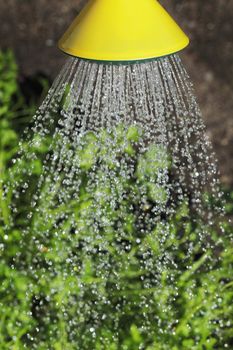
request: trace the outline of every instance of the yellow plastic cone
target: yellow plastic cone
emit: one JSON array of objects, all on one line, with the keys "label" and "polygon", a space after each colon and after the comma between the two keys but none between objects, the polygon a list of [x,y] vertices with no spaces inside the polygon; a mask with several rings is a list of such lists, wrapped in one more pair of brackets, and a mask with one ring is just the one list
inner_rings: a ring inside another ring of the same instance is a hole
[{"label": "yellow plastic cone", "polygon": [[66,53],[77,57],[94,60],[107,61],[129,61],[151,59],[171,54],[181,50],[188,45],[189,39],[161,5],[155,0],[90,0],[86,6],[72,24],[59,42],[59,48]]}]

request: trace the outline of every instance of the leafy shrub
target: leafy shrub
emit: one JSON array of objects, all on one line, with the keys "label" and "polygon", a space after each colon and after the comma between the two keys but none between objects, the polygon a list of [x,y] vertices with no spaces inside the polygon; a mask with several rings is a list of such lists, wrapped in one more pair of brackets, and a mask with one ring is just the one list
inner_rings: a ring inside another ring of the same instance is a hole
[{"label": "leafy shrub", "polygon": [[[169,204],[167,188],[158,179],[158,172],[169,172],[171,160],[164,149],[157,145],[150,146],[147,151],[141,154],[136,151],[141,135],[140,129],[134,126],[124,127],[119,125],[113,134],[102,129],[98,136],[89,131],[80,141],[81,147],[75,153],[81,181],[78,198],[73,192],[67,193],[67,199],[60,204],[62,174],[55,184],[49,175],[40,188],[39,208],[34,210],[30,205],[41,174],[44,156],[48,153],[51,142],[50,136],[42,140],[38,136],[32,136],[33,142],[23,139],[20,147],[28,156],[14,159],[19,149],[19,133],[12,123],[15,113],[13,101],[23,101],[17,82],[17,70],[12,54],[0,54],[1,87],[0,132],[1,139],[0,150],[0,250],[1,254],[0,271],[0,341],[1,349],[59,349],[157,350],[205,350],[230,348],[233,342],[231,317],[232,313],[233,282],[230,271],[233,263],[233,249],[231,243],[231,228],[228,222],[224,223],[225,235],[220,237],[218,232],[209,232],[214,250],[199,240],[200,223],[190,211],[188,202],[183,201],[169,217],[163,218],[162,208]],[[117,159],[125,160],[125,170],[130,166],[135,176],[123,176],[122,169],[117,167]],[[228,215],[232,214],[232,194],[227,200]],[[160,210],[156,224],[152,220],[158,206]],[[15,196],[15,183],[20,184],[17,190],[19,197]],[[113,176],[109,177],[102,172],[105,168]],[[98,233],[93,230],[93,226],[98,227]],[[51,192],[51,186],[57,190]],[[190,253],[190,244],[194,247]]]}]

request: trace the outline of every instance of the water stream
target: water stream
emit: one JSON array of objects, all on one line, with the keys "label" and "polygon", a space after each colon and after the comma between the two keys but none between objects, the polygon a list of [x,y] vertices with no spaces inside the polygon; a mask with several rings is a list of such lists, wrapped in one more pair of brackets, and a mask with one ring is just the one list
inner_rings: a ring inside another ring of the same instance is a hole
[{"label": "water stream", "polygon": [[[34,118],[33,123],[26,131],[31,146],[26,149],[22,141],[20,155],[15,159],[16,167],[20,172],[24,166],[27,180],[17,181],[17,170],[13,173],[15,198],[31,197],[31,207],[22,228],[21,252],[14,261],[40,285],[44,286],[44,295],[34,295],[33,311],[41,321],[36,331],[28,331],[28,340],[31,344],[31,349],[43,349],[50,336],[65,337],[63,349],[81,349],[132,349],[124,344],[124,331],[135,326],[140,334],[149,334],[148,347],[153,336],[158,339],[166,334],[173,334],[179,315],[179,291],[184,273],[190,274],[198,268],[208,272],[218,259],[217,248],[221,241],[220,224],[223,210],[218,204],[221,198],[215,158],[189,78],[178,55],[173,55],[156,61],[125,65],[101,64],[73,58],[68,59]],[[194,297],[195,285],[202,282],[195,280],[187,288],[190,298]],[[146,344],[138,342],[138,349],[146,349]],[[212,237],[213,230],[219,233],[219,237]],[[193,342],[201,342],[198,336]],[[32,178],[35,183],[32,191]],[[11,207],[16,214],[17,208]]]}]

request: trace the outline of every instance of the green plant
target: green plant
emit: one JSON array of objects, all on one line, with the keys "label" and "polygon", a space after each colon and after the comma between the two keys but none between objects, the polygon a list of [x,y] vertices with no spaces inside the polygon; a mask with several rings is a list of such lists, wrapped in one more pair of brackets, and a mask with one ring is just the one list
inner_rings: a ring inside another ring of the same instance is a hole
[{"label": "green plant", "polygon": [[[187,200],[183,200],[167,218],[162,210],[168,205],[168,188],[158,177],[159,171],[169,175],[172,162],[162,145],[152,145],[143,153],[138,153],[138,144],[143,134],[139,127],[119,125],[111,131],[102,128],[97,135],[91,132],[80,138],[80,148],[74,150],[69,161],[62,153],[67,166],[76,161],[80,182],[78,190],[68,186],[64,197],[62,183],[67,180],[65,172],[56,177],[48,171],[41,185],[37,208],[32,207],[33,196],[41,174],[43,161],[50,148],[63,143],[56,138],[53,145],[49,136],[41,139],[39,135],[23,138],[19,147],[20,130],[15,128],[12,122],[15,115],[13,100],[18,97],[22,102],[17,81],[17,71],[12,54],[1,55],[0,67],[6,75],[2,81],[4,101],[1,117],[0,182],[1,187],[0,198],[0,254],[0,349],[10,349],[67,350],[77,349],[116,350],[221,350],[232,345],[232,277],[230,271],[233,263],[232,234],[230,224],[224,223],[225,235],[221,236],[213,230],[209,234],[212,242],[211,247],[199,239],[201,221],[191,211]],[[232,193],[227,200],[227,213],[232,214]],[[20,147],[21,157],[16,156]]]},{"label": "green plant", "polygon": [[[18,199],[14,197],[14,188],[17,181],[23,183],[30,174],[30,179],[33,173],[38,176],[41,172],[41,159],[26,164],[25,160],[19,161],[15,158],[20,148],[20,137],[25,117],[29,121],[35,111],[35,107],[30,101],[26,105],[25,98],[20,89],[18,82],[18,70],[12,52],[8,51],[6,52],[0,52],[0,157],[0,285],[0,305],[2,310],[0,318],[0,345],[1,349],[18,349],[22,348],[22,342],[21,338],[32,328],[34,322],[30,315],[30,310],[31,306],[26,295],[28,295],[28,288],[31,284],[30,278],[27,277],[27,272],[20,269],[15,269],[15,258],[20,251],[20,243],[22,240],[22,234],[26,220],[25,215],[30,206],[30,196],[21,195]],[[28,142],[26,140],[22,142],[21,147],[30,149]],[[36,178],[31,183],[31,191],[34,187]],[[37,153],[45,153],[45,150],[41,149]],[[29,297],[30,301],[33,296]]]}]

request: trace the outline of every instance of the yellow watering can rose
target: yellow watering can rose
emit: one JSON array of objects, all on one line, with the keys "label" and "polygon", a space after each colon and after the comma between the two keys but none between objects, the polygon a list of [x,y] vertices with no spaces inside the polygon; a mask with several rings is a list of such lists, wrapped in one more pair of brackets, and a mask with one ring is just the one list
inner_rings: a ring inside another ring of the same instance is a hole
[{"label": "yellow watering can rose", "polygon": [[188,38],[176,23],[158,2],[154,0],[91,0],[72,24],[59,42],[60,49],[70,55],[86,59],[106,61],[129,61],[151,59],[171,54],[179,51],[186,47],[189,42]]}]

